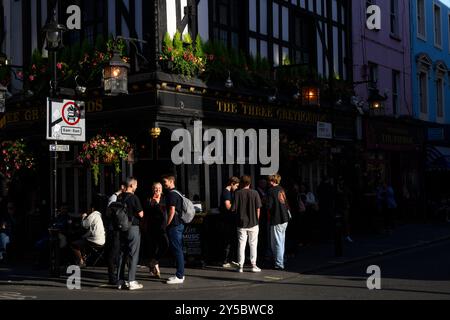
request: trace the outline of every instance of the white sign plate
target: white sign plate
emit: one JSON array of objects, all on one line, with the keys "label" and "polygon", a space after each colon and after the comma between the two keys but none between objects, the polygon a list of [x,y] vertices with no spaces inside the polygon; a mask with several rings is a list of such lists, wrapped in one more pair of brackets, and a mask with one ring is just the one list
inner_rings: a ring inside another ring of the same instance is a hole
[{"label": "white sign plate", "polygon": [[328,139],[333,139],[333,135],[332,124],[330,123],[322,122],[318,122],[317,125],[317,138]]},{"label": "white sign plate", "polygon": [[50,145],[50,151],[57,152],[69,152],[70,150],[70,146],[68,145]]},{"label": "white sign plate", "polygon": [[58,141],[86,142],[85,111],[76,101],[70,100],[60,100],[47,98],[47,127],[46,134],[47,140]]}]

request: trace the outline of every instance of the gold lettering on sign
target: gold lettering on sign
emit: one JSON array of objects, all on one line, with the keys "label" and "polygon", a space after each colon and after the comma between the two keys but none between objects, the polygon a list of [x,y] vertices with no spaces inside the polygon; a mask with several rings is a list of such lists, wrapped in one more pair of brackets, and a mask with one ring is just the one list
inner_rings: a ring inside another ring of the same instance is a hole
[{"label": "gold lettering on sign", "polygon": [[236,114],[239,113],[244,116],[261,118],[274,119],[285,121],[291,121],[315,124],[320,121],[325,122],[327,118],[326,115],[313,113],[313,112],[290,110],[286,108],[280,108],[264,105],[259,105],[248,103],[236,103],[221,101],[216,101],[217,111],[223,113],[232,113]]},{"label": "gold lettering on sign", "polygon": [[235,103],[219,101],[217,101],[216,103],[219,112],[230,113],[238,113],[238,105]]},{"label": "gold lettering on sign", "polygon": [[95,102],[96,107],[95,110],[96,111],[98,112],[103,111],[103,100],[101,99],[97,99]]}]

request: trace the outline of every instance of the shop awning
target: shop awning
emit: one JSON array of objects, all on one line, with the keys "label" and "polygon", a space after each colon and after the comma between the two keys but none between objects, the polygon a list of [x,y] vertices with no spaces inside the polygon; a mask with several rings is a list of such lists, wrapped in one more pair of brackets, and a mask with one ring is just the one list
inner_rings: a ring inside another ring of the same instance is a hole
[{"label": "shop awning", "polygon": [[432,146],[427,146],[427,170],[432,171],[450,171],[450,148],[446,147]]}]

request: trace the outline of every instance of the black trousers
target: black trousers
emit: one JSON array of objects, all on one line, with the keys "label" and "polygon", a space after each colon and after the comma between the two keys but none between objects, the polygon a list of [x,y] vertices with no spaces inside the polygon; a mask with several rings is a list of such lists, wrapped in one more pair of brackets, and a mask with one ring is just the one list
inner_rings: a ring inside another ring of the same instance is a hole
[{"label": "black trousers", "polygon": [[108,270],[109,282],[112,284],[116,284],[118,280],[118,269],[120,254],[120,231],[108,230],[106,236],[106,250],[107,254]]},{"label": "black trousers", "polygon": [[236,221],[234,216],[228,217],[230,216],[222,215],[223,229],[223,234],[222,238],[223,240],[222,244],[223,254],[223,263],[230,263],[237,260],[237,226]]},{"label": "black trousers", "polygon": [[169,247],[169,240],[167,234],[165,230],[161,229],[154,228],[149,231],[149,236],[150,258],[155,260],[159,263],[160,259],[163,258],[167,251]]}]

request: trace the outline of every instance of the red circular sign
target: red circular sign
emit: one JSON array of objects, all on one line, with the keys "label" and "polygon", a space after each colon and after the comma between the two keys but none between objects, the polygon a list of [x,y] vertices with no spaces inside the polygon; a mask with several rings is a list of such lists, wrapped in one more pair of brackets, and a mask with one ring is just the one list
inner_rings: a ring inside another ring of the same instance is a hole
[{"label": "red circular sign", "polygon": [[[81,118],[81,111],[79,107],[73,102],[68,102],[63,106],[62,113],[62,117],[65,123],[71,126],[75,126],[76,125],[80,122]],[[67,110],[67,115],[66,113]]]}]

